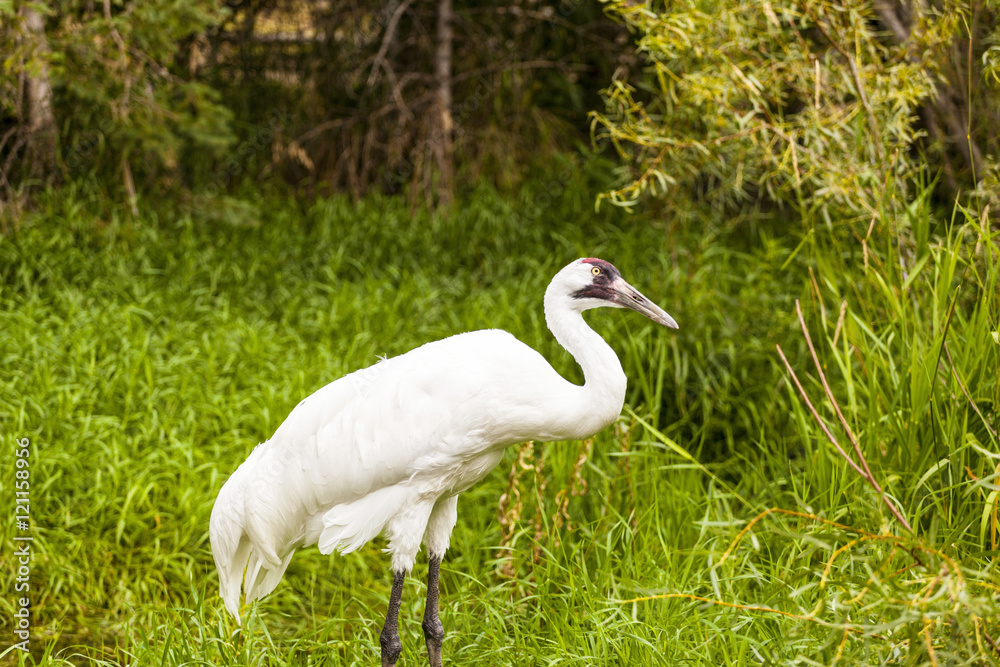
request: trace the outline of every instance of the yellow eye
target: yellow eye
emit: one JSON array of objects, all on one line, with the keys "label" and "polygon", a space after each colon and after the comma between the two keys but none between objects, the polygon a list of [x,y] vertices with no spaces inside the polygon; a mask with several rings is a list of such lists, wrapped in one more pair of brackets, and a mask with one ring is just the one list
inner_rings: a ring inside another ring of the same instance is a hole
[{"label": "yellow eye", "polygon": [[597,276],[601,275],[602,271],[600,267],[594,266],[591,270],[592,275]]}]

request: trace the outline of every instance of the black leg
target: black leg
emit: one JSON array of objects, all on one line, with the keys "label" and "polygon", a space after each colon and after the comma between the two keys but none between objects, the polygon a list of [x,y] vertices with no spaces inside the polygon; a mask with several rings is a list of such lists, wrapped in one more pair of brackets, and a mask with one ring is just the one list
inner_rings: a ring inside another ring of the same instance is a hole
[{"label": "black leg", "polygon": [[441,649],[444,637],[444,629],[438,615],[439,587],[439,572],[441,557],[431,556],[429,560],[429,565],[427,585],[427,597],[425,611],[422,624],[431,667],[442,667]]},{"label": "black leg", "polygon": [[402,653],[402,646],[398,631],[398,617],[402,592],[405,576],[405,572],[395,572],[385,624],[380,634],[381,656],[382,667],[393,667]]}]

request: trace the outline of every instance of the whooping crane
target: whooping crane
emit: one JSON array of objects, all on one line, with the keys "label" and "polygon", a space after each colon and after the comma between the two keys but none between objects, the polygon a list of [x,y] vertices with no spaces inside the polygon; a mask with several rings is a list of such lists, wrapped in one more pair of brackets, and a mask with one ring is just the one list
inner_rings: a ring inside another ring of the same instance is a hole
[{"label": "whooping crane", "polygon": [[433,342],[335,380],[299,403],[268,441],[256,447],[222,487],[211,515],[210,537],[225,607],[239,621],[241,585],[248,604],[274,590],[297,548],[317,544],[322,554],[352,552],[382,533],[387,539],[394,574],[387,617],[380,635],[382,666],[394,666],[402,650],[397,624],[404,578],[411,570],[422,541],[427,547],[429,559],[428,589],[423,626],[431,667],[440,667],[444,631],[438,615],[438,572],[457,518],[457,495],[487,475],[500,461],[507,446],[528,440],[554,441],[587,438],[616,420],[623,406],[627,379],[613,349],[583,321],[582,311],[598,307],[630,308],[663,325],[677,329],[676,321],[623,280],[616,267],[598,258],[576,259],[556,274],[544,294],[546,325],[581,366],[586,380],[582,386],[567,382],[534,350],[503,330],[473,331]]}]

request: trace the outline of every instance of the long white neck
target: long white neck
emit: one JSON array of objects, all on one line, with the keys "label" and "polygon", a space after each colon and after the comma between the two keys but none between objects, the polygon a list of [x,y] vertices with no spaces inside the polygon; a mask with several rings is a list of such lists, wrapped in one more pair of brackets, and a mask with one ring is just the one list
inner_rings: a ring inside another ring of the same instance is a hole
[{"label": "long white neck", "polygon": [[544,302],[546,322],[556,339],[574,358],[581,367],[584,374],[584,386],[571,385],[564,406],[565,438],[579,438],[588,437],[611,423],[620,415],[626,391],[626,377],[616,354],[603,338],[586,324],[579,309],[571,307],[570,297],[550,289],[546,293]]}]

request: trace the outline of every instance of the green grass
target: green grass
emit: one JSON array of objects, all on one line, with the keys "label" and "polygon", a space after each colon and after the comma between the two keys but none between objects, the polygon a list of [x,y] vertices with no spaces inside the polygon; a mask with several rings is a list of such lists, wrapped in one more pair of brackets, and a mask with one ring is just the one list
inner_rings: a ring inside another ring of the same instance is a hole
[{"label": "green grass", "polygon": [[[3,500],[13,508],[14,441],[31,438],[32,630],[31,655],[0,648],[0,663],[23,665],[373,665],[391,581],[380,541],[344,558],[300,551],[275,593],[247,612],[240,630],[222,609],[206,531],[217,489],[257,443],[269,437],[299,399],[346,372],[454,332],[503,327],[543,352],[565,376],[579,382],[581,373],[545,331],[540,296],[552,273],[576,256],[602,255],[681,323],[673,333],[623,311],[597,311],[587,318],[618,350],[631,383],[622,421],[588,441],[517,446],[488,478],[460,498],[460,520],[441,574],[447,665],[999,664],[1000,579],[997,569],[997,407],[1000,403],[1000,307],[997,232],[959,210],[952,221],[938,221],[922,199],[907,208],[891,201],[863,250],[868,220],[813,227],[793,236],[773,222],[754,227],[682,229],[651,217],[592,210],[593,185],[581,179],[558,187],[552,204],[547,185],[508,200],[484,188],[445,216],[410,210],[396,199],[325,199],[308,206],[276,197],[237,204],[239,226],[204,218],[218,203],[224,219],[234,203],[205,202],[193,213],[152,206],[131,223],[83,189],[51,196],[0,244],[0,419],[3,426]],[[828,442],[792,384],[774,348],[780,344],[814,404],[844,449],[852,449],[820,384],[794,311],[798,298],[825,373],[875,477],[915,530],[912,537]],[[404,592],[401,625],[405,666],[426,662],[420,626],[426,565],[421,559]],[[0,635],[13,638],[15,526],[6,520],[0,530]]]}]

